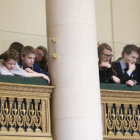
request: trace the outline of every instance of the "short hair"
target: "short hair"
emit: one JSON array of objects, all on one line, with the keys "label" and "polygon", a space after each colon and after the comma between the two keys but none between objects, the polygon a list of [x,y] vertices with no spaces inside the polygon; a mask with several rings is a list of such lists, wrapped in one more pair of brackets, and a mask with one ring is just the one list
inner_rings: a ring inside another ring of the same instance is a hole
[{"label": "short hair", "polygon": [[127,45],[123,48],[122,55],[122,59],[124,57],[124,53],[126,53],[128,55],[132,53],[133,52],[137,52],[138,54],[138,47],[136,45],[130,44],[131,45]]},{"label": "short hair", "polygon": [[98,48],[98,57],[100,61],[101,57],[101,56],[104,50],[105,49],[106,49],[112,52],[112,48],[110,47],[111,46],[106,43],[103,43],[99,45]]},{"label": "short hair", "polygon": [[9,50],[7,50],[3,55],[3,60],[6,61],[10,60],[11,59],[18,61],[19,59],[19,55],[17,51],[13,49]]},{"label": "short hair", "polygon": [[31,54],[36,54],[35,49],[31,46],[27,46],[23,47],[23,48],[21,52],[22,53],[20,54],[25,56]]}]

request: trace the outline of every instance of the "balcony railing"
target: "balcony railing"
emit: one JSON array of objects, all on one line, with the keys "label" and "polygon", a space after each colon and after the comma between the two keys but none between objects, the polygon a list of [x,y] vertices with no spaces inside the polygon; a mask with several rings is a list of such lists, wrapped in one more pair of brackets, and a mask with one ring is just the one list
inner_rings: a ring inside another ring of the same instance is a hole
[{"label": "balcony railing", "polygon": [[140,139],[140,86],[130,87],[124,86],[126,85],[108,84],[101,84],[101,94],[102,114],[103,134],[104,140],[135,140]]},{"label": "balcony railing", "polygon": [[15,139],[19,140],[30,139],[39,140],[37,139],[46,140],[52,140],[51,128],[50,107],[50,98],[52,91],[54,87],[51,86],[26,84],[8,83],[6,83],[0,82],[0,139],[15,140]]}]

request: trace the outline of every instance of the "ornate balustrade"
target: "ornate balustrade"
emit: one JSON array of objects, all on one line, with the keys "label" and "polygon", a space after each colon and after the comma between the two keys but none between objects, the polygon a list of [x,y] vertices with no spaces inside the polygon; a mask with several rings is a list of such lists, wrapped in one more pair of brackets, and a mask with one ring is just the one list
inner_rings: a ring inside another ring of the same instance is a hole
[{"label": "ornate balustrade", "polygon": [[105,84],[101,84],[101,98],[102,110],[103,134],[104,140],[139,140],[140,138],[140,86],[131,87],[131,88],[124,85],[108,84],[110,85]]},{"label": "ornate balustrade", "polygon": [[50,86],[40,85],[18,84],[14,83],[4,83],[0,82],[0,139],[3,140],[32,140],[30,139],[39,140],[37,139],[46,140],[52,140],[50,114],[50,96],[54,87]]}]

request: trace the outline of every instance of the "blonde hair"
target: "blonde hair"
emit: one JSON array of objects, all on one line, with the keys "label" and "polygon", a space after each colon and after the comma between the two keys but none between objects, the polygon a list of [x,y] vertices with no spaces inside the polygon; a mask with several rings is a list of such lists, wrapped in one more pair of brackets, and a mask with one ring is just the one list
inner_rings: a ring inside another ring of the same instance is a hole
[{"label": "blonde hair", "polygon": [[105,49],[106,49],[112,52],[112,48],[110,47],[111,46],[105,43],[103,43],[99,45],[98,48],[98,56],[99,60],[101,60],[102,54],[104,50]]}]

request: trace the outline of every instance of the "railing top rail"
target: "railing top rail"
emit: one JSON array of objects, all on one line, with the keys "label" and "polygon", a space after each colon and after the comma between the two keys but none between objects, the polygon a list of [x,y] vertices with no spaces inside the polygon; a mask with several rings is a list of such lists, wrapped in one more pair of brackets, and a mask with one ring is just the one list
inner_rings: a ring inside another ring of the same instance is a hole
[{"label": "railing top rail", "polygon": [[105,90],[109,90],[113,91],[111,90],[115,91],[113,90],[118,91],[135,91],[140,92],[140,85],[136,85],[132,87],[130,87],[124,84],[120,84],[110,83],[100,83],[100,87],[101,91]]}]

